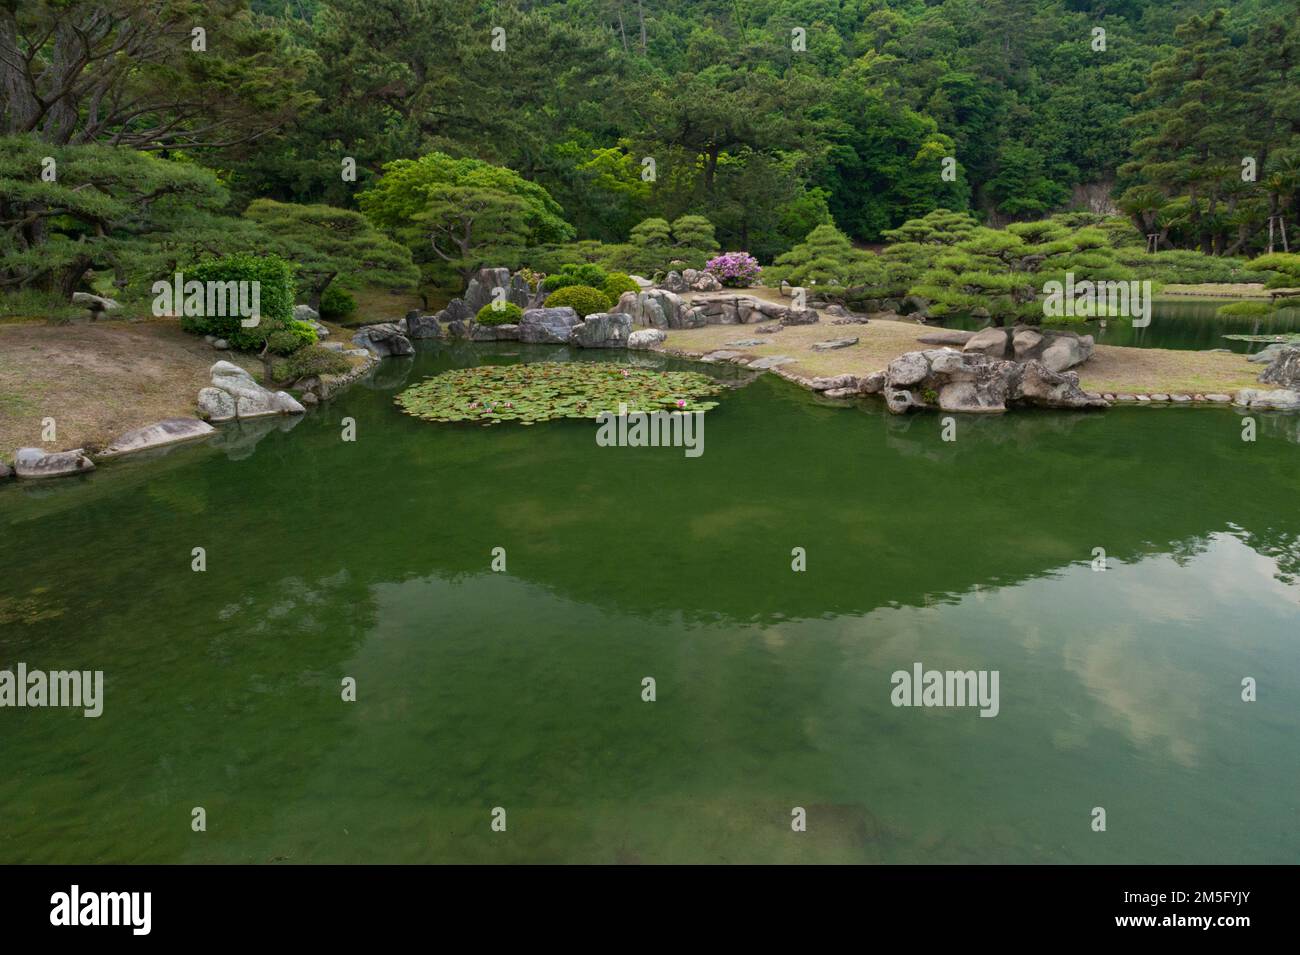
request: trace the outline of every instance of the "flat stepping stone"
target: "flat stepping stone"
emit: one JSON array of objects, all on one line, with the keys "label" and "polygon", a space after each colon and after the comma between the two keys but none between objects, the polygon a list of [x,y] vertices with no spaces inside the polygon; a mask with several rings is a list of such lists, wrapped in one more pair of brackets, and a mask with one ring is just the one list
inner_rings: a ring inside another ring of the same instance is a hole
[{"label": "flat stepping stone", "polygon": [[819,351],[824,351],[835,350],[853,346],[859,343],[859,337],[855,337],[849,338],[845,338],[816,342],[810,346],[812,350]]},{"label": "flat stepping stone", "polygon": [[724,343],[729,347],[753,347],[765,344],[765,340],[753,339],[746,339]]},{"label": "flat stepping stone", "polygon": [[722,350],[718,350],[702,356],[701,361],[712,362],[731,361],[741,357],[741,353],[734,351]]},{"label": "flat stepping stone", "polygon": [[758,358],[750,363],[749,367],[754,369],[767,370],[773,369],[783,365],[796,362],[798,359],[783,355]]},{"label": "flat stepping stone", "polygon": [[126,432],[115,440],[97,456],[101,458],[108,458],[204,437],[214,433],[215,429],[205,422],[192,418],[169,418],[148,426]]},{"label": "flat stepping stone", "polygon": [[972,331],[957,330],[941,330],[929,332],[924,335],[918,337],[917,341],[925,344],[940,345],[963,345],[973,337],[976,333]]}]

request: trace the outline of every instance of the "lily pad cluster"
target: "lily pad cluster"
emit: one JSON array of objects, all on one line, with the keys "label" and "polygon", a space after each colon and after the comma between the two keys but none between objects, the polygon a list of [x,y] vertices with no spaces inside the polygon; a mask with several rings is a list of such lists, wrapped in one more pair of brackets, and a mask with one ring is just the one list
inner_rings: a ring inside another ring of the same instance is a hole
[{"label": "lily pad cluster", "polygon": [[474,422],[486,424],[514,421],[526,424],[562,418],[592,418],[606,410],[617,414],[621,402],[630,411],[705,412],[718,404],[707,399],[722,392],[726,385],[700,373],[655,371],[606,362],[539,362],[483,366],[447,371],[408,388],[395,401],[408,414],[435,422]]}]

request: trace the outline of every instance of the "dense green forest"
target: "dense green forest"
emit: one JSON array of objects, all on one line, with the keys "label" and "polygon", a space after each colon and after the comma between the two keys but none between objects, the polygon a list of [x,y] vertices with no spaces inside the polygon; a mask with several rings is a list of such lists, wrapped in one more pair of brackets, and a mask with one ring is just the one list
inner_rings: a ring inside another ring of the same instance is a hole
[{"label": "dense green forest", "polygon": [[[296,260],[312,251],[312,297],[360,276],[410,282],[411,268],[391,246],[406,245],[427,280],[449,286],[487,259],[548,269],[579,258],[633,271],[661,265],[647,249],[744,249],[766,264],[798,247],[825,224],[859,245],[890,240],[890,231],[942,208],[995,227],[1071,210],[1122,214],[1132,230],[1124,241],[1231,257],[1264,252],[1294,220],[1300,174],[1300,16],[1295,2],[1240,0],[1224,11],[1212,0],[656,0],[252,0],[118,0],[114,2],[2,0],[0,9],[0,221],[0,288],[73,290],[89,270],[112,271],[119,289],[199,255],[267,247]],[[41,178],[49,159],[67,174]]]}]

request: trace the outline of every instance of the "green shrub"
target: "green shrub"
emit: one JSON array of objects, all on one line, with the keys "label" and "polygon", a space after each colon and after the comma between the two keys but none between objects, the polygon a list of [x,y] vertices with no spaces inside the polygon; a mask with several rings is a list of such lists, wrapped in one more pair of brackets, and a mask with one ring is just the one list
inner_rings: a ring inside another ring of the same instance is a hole
[{"label": "green shrub", "polygon": [[640,286],[625,273],[619,272],[610,272],[601,289],[613,303],[617,303],[621,296],[627,292],[640,292]]},{"label": "green shrub", "polygon": [[321,296],[320,301],[319,313],[322,318],[334,321],[342,320],[353,314],[358,307],[355,299],[349,292],[335,284],[330,284]]},{"label": "green shrub", "polygon": [[299,349],[283,361],[277,364],[275,369],[277,380],[284,381],[295,381],[303,378],[330,374],[335,375],[347,373],[352,367],[345,355],[314,344]]},{"label": "green shrub", "polygon": [[310,324],[292,319],[281,326],[270,329],[264,343],[270,352],[280,355],[290,355],[303,348],[316,342],[316,332]]},{"label": "green shrub", "polygon": [[[185,282],[259,282],[260,323],[252,328],[244,327],[235,309],[227,308],[227,315],[184,315],[183,303],[175,303],[176,310],[181,314],[181,327],[191,333],[214,336],[224,339],[236,350],[259,350],[271,334],[288,327],[291,322],[295,295],[295,284],[290,263],[275,255],[258,256],[247,253],[239,253],[217,258],[205,258],[183,270]],[[309,341],[315,341],[314,331],[307,327],[311,334]]]},{"label": "green shrub", "polygon": [[565,286],[550,294],[545,301],[546,307],[572,307],[580,318],[584,318],[588,315],[607,312],[613,304],[605,293],[597,288],[581,285]]},{"label": "green shrub", "polygon": [[1222,317],[1262,317],[1270,315],[1275,311],[1275,307],[1271,302],[1261,301],[1243,301],[1220,306],[1216,311],[1216,315]]},{"label": "green shrub", "polygon": [[518,305],[508,302],[492,302],[483,306],[476,315],[476,320],[479,324],[488,325],[518,324],[522,317],[522,310]]},{"label": "green shrub", "polygon": [[608,273],[598,265],[588,263],[564,265],[558,272],[547,277],[542,285],[546,291],[555,291],[561,288],[581,285],[596,288],[602,287],[608,279]]}]

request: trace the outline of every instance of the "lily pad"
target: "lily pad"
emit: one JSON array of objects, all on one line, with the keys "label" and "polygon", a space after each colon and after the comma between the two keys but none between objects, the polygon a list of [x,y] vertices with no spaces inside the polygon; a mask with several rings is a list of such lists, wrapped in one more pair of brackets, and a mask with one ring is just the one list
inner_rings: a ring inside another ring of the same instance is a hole
[{"label": "lily pad", "polygon": [[607,362],[537,362],[505,365],[492,365],[447,371],[408,388],[396,397],[396,403],[409,415],[436,422],[474,422],[487,425],[513,420],[525,425],[562,418],[592,419],[603,411],[618,412],[621,403],[630,411],[652,412],[657,411],[704,412],[718,404],[707,399],[722,392],[726,385],[700,373],[656,371]]}]

